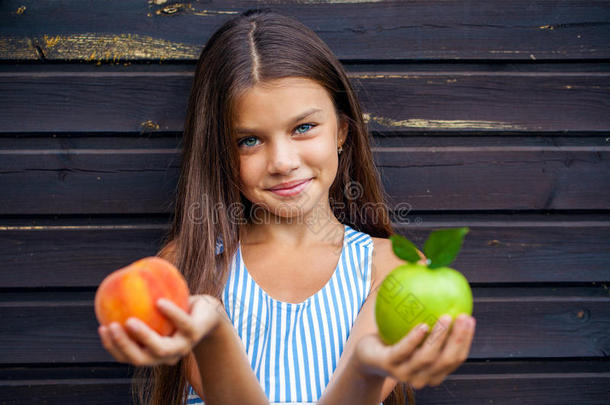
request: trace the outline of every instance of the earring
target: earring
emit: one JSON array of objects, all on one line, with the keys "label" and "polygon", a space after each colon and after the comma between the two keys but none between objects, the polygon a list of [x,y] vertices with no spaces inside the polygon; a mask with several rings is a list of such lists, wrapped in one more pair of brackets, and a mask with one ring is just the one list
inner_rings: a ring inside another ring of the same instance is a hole
[{"label": "earring", "polygon": [[341,154],[343,149],[342,150],[342,146],[341,145],[338,149],[338,153]]}]

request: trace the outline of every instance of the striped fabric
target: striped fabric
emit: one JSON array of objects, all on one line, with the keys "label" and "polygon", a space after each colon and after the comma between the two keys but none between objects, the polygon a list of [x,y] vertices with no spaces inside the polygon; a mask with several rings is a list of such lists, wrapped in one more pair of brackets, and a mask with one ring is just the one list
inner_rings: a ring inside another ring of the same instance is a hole
[{"label": "striped fabric", "polygon": [[[310,404],[317,403],[330,379],[342,352],[352,326],[370,290],[373,241],[369,235],[355,230],[344,224],[343,246],[338,264],[329,281],[316,293],[301,303],[290,303],[277,300],[269,296],[250,276],[243,262],[240,244],[233,259],[223,298],[225,308],[242,341],[252,368],[271,403],[294,404]],[[189,385],[187,404],[200,404],[204,403]]]}]

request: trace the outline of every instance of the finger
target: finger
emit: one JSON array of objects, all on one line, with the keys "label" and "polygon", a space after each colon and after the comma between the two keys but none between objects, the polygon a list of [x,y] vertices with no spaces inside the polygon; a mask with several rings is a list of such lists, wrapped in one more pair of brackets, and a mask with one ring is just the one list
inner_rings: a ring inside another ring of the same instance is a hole
[{"label": "finger", "polygon": [[428,384],[430,379],[430,375],[425,370],[423,371],[415,372],[410,378],[410,385],[415,389],[420,389],[424,387]]},{"label": "finger", "polygon": [[[411,364],[411,373],[410,382],[414,389],[420,389],[431,383],[434,375],[438,379],[445,376],[449,372],[439,374],[435,374],[435,367],[439,362],[440,353],[446,345],[448,338],[450,329],[453,330],[451,326],[451,317],[443,316],[437,322],[433,330],[424,343],[419,352],[415,355]],[[447,366],[444,365],[445,371]]]},{"label": "finger", "polygon": [[223,306],[219,300],[209,295],[203,295],[194,296],[191,302],[191,311],[188,317],[184,319],[184,324],[179,326],[184,335],[188,336],[192,343],[196,343],[218,325],[219,320],[225,320],[232,324]]},{"label": "finger", "polygon": [[147,353],[135,342],[129,337],[121,325],[117,323],[112,323],[109,327],[111,336],[116,348],[126,360],[128,362],[137,366],[152,365],[153,361],[148,353]]},{"label": "finger", "polygon": [[126,321],[126,325],[129,330],[145,347],[151,356],[156,358],[156,361],[164,362],[175,357],[181,357],[190,351],[190,341],[183,335],[179,332],[170,337],[163,337],[145,323],[136,318],[130,318]]},{"label": "finger", "polygon": [[412,356],[415,350],[425,337],[429,328],[427,324],[424,323],[417,326],[398,342],[391,346],[389,354],[391,364],[398,364],[403,362],[407,359]]},{"label": "finger", "polygon": [[101,326],[97,329],[101,339],[103,347],[110,353],[115,360],[119,362],[124,363],[128,362],[125,356],[116,348],[114,343],[110,334],[109,328],[105,326]]},{"label": "finger", "polygon": [[431,380],[437,380],[452,372],[456,369],[467,359],[470,349],[474,334],[476,319],[464,314],[457,318],[447,342],[440,355],[439,358],[431,372],[433,376]]},{"label": "finger", "polygon": [[192,308],[193,304],[197,302],[202,300],[207,303],[213,306],[216,306],[219,302],[218,300],[211,296],[207,294],[201,294],[199,295],[193,295],[189,296],[189,308]]},{"label": "finger", "polygon": [[157,307],[165,314],[172,316],[172,318],[175,318],[183,320],[188,318],[190,312],[192,307],[197,301],[191,301],[191,298],[189,298],[189,310],[187,311],[177,305],[177,304],[170,300],[165,298],[159,298],[156,303]]},{"label": "finger", "polygon": [[452,319],[450,315],[443,315],[436,323],[433,329],[422,345],[412,359],[412,366],[415,373],[432,365],[438,357],[447,337],[451,324]]},{"label": "finger", "polygon": [[186,312],[169,300],[161,299],[157,300],[157,305],[162,313],[168,317],[175,325],[180,335],[188,339],[189,346],[198,342],[201,338],[211,327],[211,323],[208,318],[217,316],[209,306],[205,299],[199,298],[191,302],[190,314]]},{"label": "finger", "polygon": [[197,325],[206,332],[218,324],[219,320],[227,320],[230,324],[231,321],[224,307],[220,301],[208,295],[202,295],[193,305],[192,315]]},{"label": "finger", "polygon": [[469,352],[475,329],[475,319],[464,314],[462,315],[456,320],[456,324],[447,341],[447,345],[442,351],[441,356],[446,362],[461,363],[466,360]]},{"label": "finger", "polygon": [[206,294],[197,296],[197,300],[201,305],[202,301],[208,309],[216,311],[213,314],[219,316],[220,319],[225,320],[231,323],[231,321],[226,311],[224,306],[221,301],[214,297]]},{"label": "finger", "polygon": [[[190,314],[188,313],[171,301],[162,298],[157,301],[157,305],[160,311],[169,318],[182,333],[187,336],[192,336],[194,333],[194,326]],[[198,305],[196,300],[191,303],[191,312],[193,311],[194,307]]]}]

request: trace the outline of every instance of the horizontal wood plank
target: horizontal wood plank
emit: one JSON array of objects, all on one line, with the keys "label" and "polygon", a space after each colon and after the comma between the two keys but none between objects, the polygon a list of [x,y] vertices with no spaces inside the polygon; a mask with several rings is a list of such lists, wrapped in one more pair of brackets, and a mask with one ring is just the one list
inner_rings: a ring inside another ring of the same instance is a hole
[{"label": "horizontal wood plank", "polygon": [[470,210],[491,209],[500,210],[531,209],[609,209],[610,201],[610,150],[606,147],[594,147],[590,149],[553,147],[549,148],[525,148],[447,147],[440,146],[435,148],[380,148],[375,151],[375,157],[386,189],[390,197],[389,204],[392,208],[402,204],[409,210]]},{"label": "horizontal wood plank", "polygon": [[[544,359],[535,359],[514,360],[502,359],[469,359],[453,372],[452,375],[465,377],[471,375],[508,375],[530,374],[547,375],[554,373],[558,376],[573,373],[583,374],[588,373],[604,374],[610,371],[610,360],[606,358],[558,358]],[[127,363],[107,363],[57,364],[51,367],[43,364],[13,364],[0,366],[0,382],[31,380],[70,380],[81,379],[85,380],[98,379],[128,379],[133,377],[137,368]]]},{"label": "horizontal wood plank", "polygon": [[[610,375],[607,365],[600,367],[594,362],[581,362],[576,367],[585,371],[559,371],[570,367],[575,368],[574,362],[564,361],[542,363],[542,367],[535,361],[509,362],[490,362],[467,362],[447,377],[439,387],[429,387],[416,391],[416,401],[427,404],[477,404],[486,403],[494,397],[494,404],[512,405],[516,400],[524,404],[552,403],[557,405],[580,403],[605,405],[610,394]],[[3,405],[21,405],[25,397],[31,401],[62,405],[81,404],[85,402],[89,404],[131,404],[130,387],[131,379],[96,378],[84,378],[87,374],[99,374],[100,368],[74,367],[57,367],[43,370],[47,377],[39,377],[35,379],[23,379],[13,378],[0,382],[0,397]],[[8,369],[0,370],[0,374],[16,373],[23,378],[31,374],[37,376],[43,369],[21,367],[17,369]],[[57,374],[78,374],[77,379],[60,378],[55,380],[51,377]],[[532,369],[542,368],[543,372]],[[528,370],[520,373],[521,368]]]},{"label": "horizontal wood plank", "polygon": [[[264,5],[277,11],[296,18],[315,31],[342,60],[475,60],[479,59],[510,60],[604,59],[610,56],[607,39],[610,34],[610,12],[603,1],[490,1],[478,0],[466,2],[422,1],[399,2],[395,1],[342,1],[336,2],[283,0]],[[260,2],[244,1],[194,1],[186,3],[147,2],[133,0],[89,1],[68,0],[49,2],[27,2],[12,0],[2,2],[3,33],[0,37],[0,60],[58,60],[108,62],[143,60],[195,60],[210,35],[225,21],[250,8],[261,7]]]},{"label": "horizontal wood plank", "polygon": [[[454,266],[469,279],[474,292],[477,332],[469,359],[441,385],[417,391],[417,402],[440,404],[606,404],[610,395],[610,290],[610,145],[607,134],[610,129],[610,9],[607,3],[593,0],[439,1],[312,1],[282,0],[266,5],[303,22],[317,33],[345,65],[373,136],[374,156],[387,192],[395,230],[421,246],[432,229],[462,226],[471,227]],[[180,164],[179,142],[195,63],[210,34],[225,21],[258,4],[248,0],[175,2],[123,0],[63,0],[44,2],[6,0],[0,6],[0,196],[0,318],[6,327],[0,329],[0,404],[105,404],[130,403],[131,367],[116,363],[100,344],[93,307],[95,289],[107,274],[140,258],[156,254],[168,229]]]},{"label": "horizontal wood plank", "polygon": [[130,387],[131,381],[127,379],[74,379],[72,380],[45,380],[35,381],[29,380],[6,383],[0,382],[0,396],[2,405],[21,405],[25,403],[36,403],[49,405],[54,404],[60,405],[81,404],[85,403],[89,404],[102,405],[132,404]]},{"label": "horizontal wood plank", "polygon": [[606,405],[610,395],[610,373],[593,374],[589,373],[580,374],[574,373],[564,375],[546,374],[540,375],[530,374],[489,376],[491,375],[450,376],[438,387],[426,387],[416,393],[416,399],[419,403],[426,404],[451,405],[455,404],[474,405],[489,403],[496,405],[512,405],[516,403],[526,405],[538,405],[544,403],[561,404],[570,405],[575,403],[593,405]]},{"label": "horizontal wood plank", "polygon": [[[440,139],[437,146],[374,147],[373,151],[383,184],[389,195],[388,207],[393,210],[441,211],[448,210],[606,210],[610,208],[610,146],[596,144],[587,146],[466,146],[462,147],[444,146]],[[131,149],[134,139],[107,138],[105,148],[95,148],[101,142],[94,138],[85,138],[75,141],[63,138],[20,140],[0,138],[0,188],[11,192],[0,194],[0,214],[9,215],[56,214],[154,214],[171,212],[180,168],[180,149],[167,145],[177,140],[152,137],[138,140],[139,148]]]},{"label": "horizontal wood plank", "polygon": [[[459,404],[484,404],[494,397],[494,403],[512,405],[516,397],[520,403],[531,404],[549,403],[560,404],[586,403],[591,404],[605,404],[610,392],[609,363],[591,360],[527,361],[486,361],[467,361],[437,387],[427,387],[416,392],[416,399],[422,403]],[[127,378],[131,373],[126,366],[63,366],[48,368],[31,366],[0,368],[0,396],[3,404],[22,404],[25,398],[35,402],[39,398],[47,404],[80,404],[84,402],[93,404],[119,403],[124,404],[131,403],[129,391],[131,380]]]},{"label": "horizontal wood plank", "polygon": [[[525,283],[610,282],[610,251],[607,247],[610,242],[610,217],[605,214],[540,214],[536,215],[464,214],[449,215],[408,213],[399,215],[402,221],[392,224],[397,231],[421,247],[431,230],[449,227],[469,226],[470,231],[453,266],[465,274],[471,283]],[[156,254],[169,227],[169,218],[117,218],[26,220],[0,220],[0,261],[5,271],[0,272],[0,288],[96,287],[107,274],[140,258]]]},{"label": "horizontal wood plank", "polygon": [[[415,68],[407,70],[403,67],[395,72],[354,72],[349,74],[352,85],[363,105],[364,117],[372,131],[394,134],[425,131],[458,132],[566,132],[610,130],[610,72],[597,72],[491,71],[420,71]],[[186,70],[150,72],[118,68],[96,71],[14,71],[3,69],[0,73],[0,88],[5,90],[0,101],[0,133],[57,132],[151,132],[182,131],[193,72]]]},{"label": "horizontal wood plank", "polygon": [[[471,359],[494,358],[516,359],[521,358],[605,357],[610,350],[610,338],[607,333],[610,323],[610,297],[546,296],[479,297],[476,287],[473,316],[477,319],[477,331],[470,355]],[[83,299],[83,295],[65,292],[62,299],[60,293],[55,293],[52,301],[20,300],[11,297],[0,303],[0,318],[11,327],[0,330],[0,357],[2,364],[106,362],[113,360],[102,347],[97,332],[97,325],[91,299]],[[24,298],[31,299],[31,294],[24,294]]]}]

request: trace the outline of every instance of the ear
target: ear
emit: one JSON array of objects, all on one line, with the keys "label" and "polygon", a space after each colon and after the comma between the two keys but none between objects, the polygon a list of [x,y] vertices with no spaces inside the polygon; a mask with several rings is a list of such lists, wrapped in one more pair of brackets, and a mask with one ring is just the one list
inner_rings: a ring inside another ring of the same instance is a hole
[{"label": "ear", "polygon": [[348,132],[348,128],[349,128],[347,119],[341,118],[338,133],[338,138],[337,143],[338,147],[342,146],[346,140]]}]

